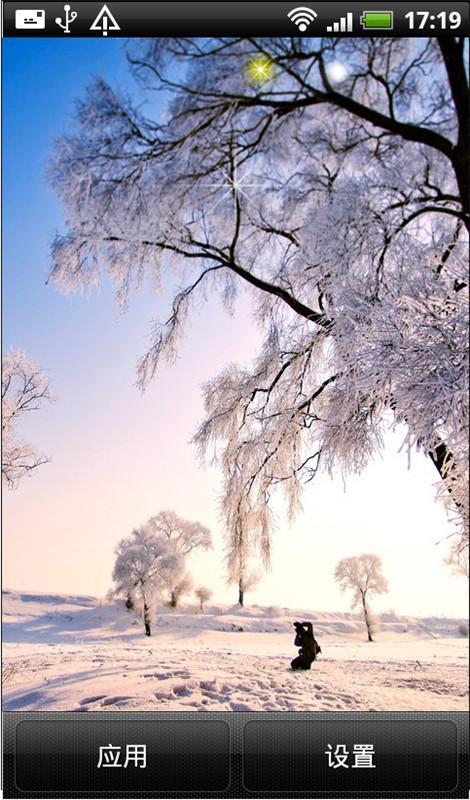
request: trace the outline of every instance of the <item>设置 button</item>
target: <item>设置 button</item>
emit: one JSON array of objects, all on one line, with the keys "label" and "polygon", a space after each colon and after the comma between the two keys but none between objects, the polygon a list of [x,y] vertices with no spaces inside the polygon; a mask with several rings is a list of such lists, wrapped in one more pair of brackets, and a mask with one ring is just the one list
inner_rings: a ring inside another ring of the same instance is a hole
[{"label": "\u8bbe\u7f6e button", "polygon": [[444,721],[322,720],[257,720],[246,723],[244,730],[243,782],[246,789],[250,791],[330,791],[406,791],[417,790],[452,791],[457,784],[457,733],[455,725],[449,721]]}]

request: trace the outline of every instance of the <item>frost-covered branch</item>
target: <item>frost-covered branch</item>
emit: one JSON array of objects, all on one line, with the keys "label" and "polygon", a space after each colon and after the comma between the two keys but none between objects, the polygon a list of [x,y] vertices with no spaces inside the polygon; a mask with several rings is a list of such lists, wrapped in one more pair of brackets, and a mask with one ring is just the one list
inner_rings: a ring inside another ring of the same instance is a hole
[{"label": "frost-covered branch", "polygon": [[[166,323],[155,325],[150,347],[140,364],[140,383],[147,383],[163,360],[171,360],[193,311],[212,292],[231,310],[240,290],[249,296],[262,333],[260,352],[249,368],[231,364],[205,386],[206,415],[195,438],[203,454],[214,454],[224,473],[222,512],[226,523],[228,558],[259,552],[268,564],[272,525],[270,498],[279,486],[287,495],[291,514],[300,506],[302,486],[320,469],[359,473],[382,446],[386,427],[405,425],[408,452],[418,449],[436,464],[441,479],[439,493],[460,524],[461,542],[468,542],[468,506],[464,500],[468,479],[468,110],[468,82],[465,72],[465,46],[458,39],[283,39],[144,39],[129,44],[129,63],[144,96],[161,96],[164,110],[148,116],[100,79],[78,106],[76,126],[57,143],[50,177],[64,205],[68,231],[54,242],[52,279],[63,291],[84,290],[109,275],[123,303],[148,275],[158,288],[173,271],[180,282]],[[252,82],[246,67],[259,53],[270,62],[272,77],[259,85]]]},{"label": "frost-covered branch", "polygon": [[32,446],[19,440],[17,434],[17,427],[29,412],[39,410],[44,403],[53,399],[48,377],[40,367],[29,359],[24,352],[12,352],[4,355],[2,359],[2,479],[11,488],[16,487],[20,479],[28,474],[39,466],[48,462],[48,458],[39,454]]}]

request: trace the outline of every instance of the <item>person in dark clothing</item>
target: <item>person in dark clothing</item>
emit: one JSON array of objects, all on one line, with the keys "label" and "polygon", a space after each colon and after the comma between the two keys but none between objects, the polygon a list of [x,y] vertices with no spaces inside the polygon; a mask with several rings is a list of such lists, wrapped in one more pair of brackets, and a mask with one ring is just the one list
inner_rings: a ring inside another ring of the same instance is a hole
[{"label": "person in dark clothing", "polygon": [[312,623],[308,622],[293,622],[296,633],[294,644],[300,647],[299,654],[291,663],[292,670],[306,670],[310,669],[312,663],[316,658],[321,649],[318,643],[314,637]]}]

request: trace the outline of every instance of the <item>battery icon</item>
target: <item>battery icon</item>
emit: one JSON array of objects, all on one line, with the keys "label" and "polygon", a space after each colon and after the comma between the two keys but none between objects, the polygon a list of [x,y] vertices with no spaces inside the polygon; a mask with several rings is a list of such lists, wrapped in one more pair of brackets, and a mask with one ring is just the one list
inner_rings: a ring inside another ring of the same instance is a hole
[{"label": "battery icon", "polygon": [[393,30],[393,11],[377,11],[365,10],[360,19],[363,29],[368,30]]}]

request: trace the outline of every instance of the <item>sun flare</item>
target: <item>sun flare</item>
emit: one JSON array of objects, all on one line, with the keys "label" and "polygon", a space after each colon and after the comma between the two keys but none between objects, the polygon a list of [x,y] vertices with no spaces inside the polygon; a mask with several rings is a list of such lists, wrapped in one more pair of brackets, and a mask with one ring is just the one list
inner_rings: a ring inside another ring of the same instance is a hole
[{"label": "sun flare", "polygon": [[270,60],[267,56],[261,55],[251,59],[246,66],[246,73],[249,81],[255,84],[262,84],[272,79],[274,75],[274,62]]}]

